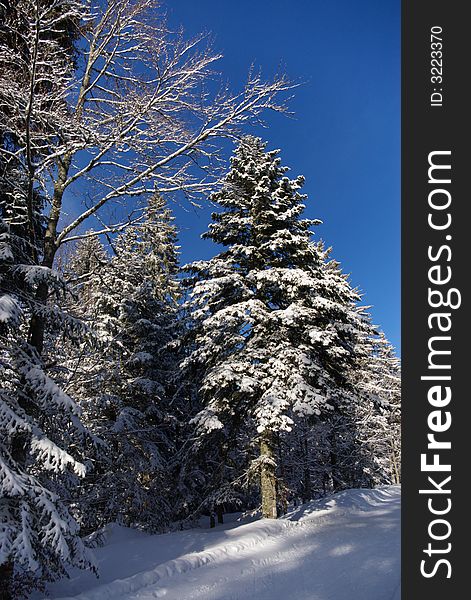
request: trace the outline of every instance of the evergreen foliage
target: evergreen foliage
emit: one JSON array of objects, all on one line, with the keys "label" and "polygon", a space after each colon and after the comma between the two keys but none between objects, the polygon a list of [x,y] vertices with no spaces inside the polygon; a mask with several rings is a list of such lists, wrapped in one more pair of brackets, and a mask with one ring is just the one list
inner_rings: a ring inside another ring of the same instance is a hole
[{"label": "evergreen foliage", "polygon": [[166,463],[175,446],[173,435],[175,421],[168,406],[175,383],[175,353],[171,346],[177,332],[178,266],[178,252],[175,227],[170,213],[158,195],[150,200],[141,223],[130,227],[113,242],[115,255],[109,258],[97,237],[87,237],[78,244],[70,264],[72,269],[68,276],[76,281],[77,307],[83,319],[88,321],[96,339],[95,347],[91,352],[84,342],[79,351],[71,355],[69,367],[74,374],[72,387],[84,412],[84,421],[99,440],[94,469],[85,483],[86,492],[80,499],[85,530],[93,530],[111,521],[156,530],[168,524],[170,512]]},{"label": "evergreen foliage", "polygon": [[223,448],[223,440],[231,439],[231,449],[242,431],[251,445],[260,444],[260,455],[245,469],[259,468],[262,480],[262,505],[267,494],[270,499],[266,513],[276,517],[276,481],[275,435],[290,432],[299,420],[321,418],[355,403],[354,387],[350,376],[360,357],[359,341],[371,329],[363,313],[356,303],[360,298],[322,244],[313,242],[311,227],[319,222],[302,218],[305,196],[300,193],[304,178],[289,179],[276,151],[267,152],[261,139],[248,136],[238,146],[221,190],[211,197],[212,202],[221,206],[223,211],[212,214],[213,222],[204,236],[227,248],[209,261],[196,261],[185,268],[191,273],[193,321],[195,349],[186,362],[200,364],[204,372],[200,389],[203,407],[193,419],[200,438],[211,434]]},{"label": "evergreen foliage", "polygon": [[34,290],[46,277],[56,297],[43,310],[43,318],[64,336],[72,340],[77,338],[82,330],[81,325],[60,308],[64,302],[65,284],[58,273],[37,266],[24,259],[28,256],[28,243],[12,231],[13,227],[2,220],[0,224],[0,374],[2,383],[0,393],[0,561],[3,576],[13,597],[27,591],[29,582],[50,580],[65,573],[66,564],[92,568],[92,561],[78,534],[78,526],[57,492],[66,478],[76,480],[85,476],[85,467],[81,460],[81,450],[85,447],[88,435],[80,420],[81,410],[73,399],[57,382],[57,365],[47,363],[56,358],[45,354],[42,358],[28,340],[28,323],[35,304]]}]

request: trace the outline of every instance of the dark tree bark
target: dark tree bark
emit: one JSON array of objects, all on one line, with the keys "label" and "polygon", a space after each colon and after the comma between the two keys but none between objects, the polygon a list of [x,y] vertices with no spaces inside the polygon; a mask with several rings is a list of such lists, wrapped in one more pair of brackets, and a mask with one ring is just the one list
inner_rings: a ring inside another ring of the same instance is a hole
[{"label": "dark tree bark", "polygon": [[[52,268],[57,251],[57,231],[59,219],[61,215],[63,196],[71,162],[71,156],[67,155],[59,164],[58,174],[58,178],[55,185],[52,202],[52,207],[48,219],[44,240],[44,246],[43,257],[41,265],[48,268]],[[32,315],[29,332],[29,343],[41,354],[44,346],[45,320],[40,310]],[[36,298],[39,308],[46,305],[49,292],[49,287],[46,282],[39,284],[36,293]]]},{"label": "dark tree bark", "polygon": [[309,465],[309,448],[307,438],[305,437],[302,442],[303,458],[304,467],[303,470],[303,484],[302,495],[303,503],[307,502],[312,499],[312,486],[310,470]]}]

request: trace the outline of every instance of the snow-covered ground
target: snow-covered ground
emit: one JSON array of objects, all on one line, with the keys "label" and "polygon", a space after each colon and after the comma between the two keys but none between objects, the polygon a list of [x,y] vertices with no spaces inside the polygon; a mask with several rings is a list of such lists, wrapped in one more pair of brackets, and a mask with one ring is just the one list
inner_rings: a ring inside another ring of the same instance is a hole
[{"label": "snow-covered ground", "polygon": [[198,529],[153,536],[114,526],[109,529],[106,545],[96,550],[101,576],[99,580],[87,573],[73,572],[71,579],[49,586],[52,598],[74,598],[82,600],[148,600],[158,598],[172,600],[400,600],[400,486],[388,486],[372,490],[349,490],[303,505],[277,521],[263,520],[241,523],[236,521],[210,529]]}]

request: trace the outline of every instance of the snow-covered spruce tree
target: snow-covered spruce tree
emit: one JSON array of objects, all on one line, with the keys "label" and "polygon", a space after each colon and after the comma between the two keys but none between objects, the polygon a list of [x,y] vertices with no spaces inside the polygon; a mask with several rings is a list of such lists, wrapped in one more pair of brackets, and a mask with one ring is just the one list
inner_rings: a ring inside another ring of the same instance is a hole
[{"label": "snow-covered spruce tree", "polygon": [[[64,313],[60,307],[64,284],[56,273],[31,264],[30,242],[12,232],[13,227],[1,219],[0,226],[0,572],[5,599],[21,597],[31,587],[64,574],[66,565],[92,567],[91,560],[78,535],[78,527],[55,491],[62,480],[70,476],[83,477],[86,468],[78,459],[86,434],[79,420],[80,410],[74,401],[57,384],[52,376],[54,356],[46,356],[44,361],[27,339],[28,321],[34,302],[34,293],[38,282],[46,278],[56,297],[56,302],[51,301],[42,311],[48,325],[61,330],[63,336],[80,336],[80,325]],[[45,360],[53,365],[46,368]]]},{"label": "snow-covered spruce tree", "polygon": [[[337,400],[334,411],[327,411],[320,415],[302,416],[294,415],[295,425],[290,432],[284,432],[278,439],[278,452],[286,477],[286,483],[293,498],[300,498],[303,502],[314,497],[349,487],[371,486],[375,480],[369,475],[376,471],[372,449],[367,443],[362,432],[366,412],[370,411],[371,400],[364,392],[364,383],[371,375],[366,376],[363,370],[370,367],[372,359],[372,350],[370,340],[375,336],[375,328],[368,325],[366,307],[356,307],[362,326],[357,332],[354,350],[355,359],[351,368],[344,370],[343,376],[351,393]],[[346,277],[342,272],[337,261],[328,258],[330,251],[326,250],[323,268],[333,288],[342,289]],[[319,243],[319,249],[324,251],[323,245]]]},{"label": "snow-covered spruce tree", "polygon": [[71,385],[83,410],[86,424],[105,444],[98,451],[93,471],[85,482],[83,495],[79,499],[84,527],[90,531],[113,520],[154,531],[167,525],[170,511],[169,482],[166,466],[168,458],[174,449],[173,432],[175,425],[168,399],[173,393],[175,373],[172,344],[177,331],[178,265],[178,251],[173,216],[158,195],[151,198],[141,223],[131,226],[113,242],[114,256],[108,259],[96,239],[88,236],[80,242],[70,264],[76,271],[69,276],[77,282],[78,302],[83,308],[82,316],[89,321],[99,342],[98,346],[91,354],[86,348],[68,363],[72,373]]},{"label": "snow-covered spruce tree", "polygon": [[292,429],[298,419],[320,416],[351,400],[351,387],[348,375],[355,360],[355,349],[359,332],[368,327],[356,305],[359,296],[350,286],[345,276],[326,266],[328,252],[312,241],[310,227],[318,222],[302,218],[305,196],[300,193],[304,178],[289,179],[280,163],[279,151],[265,152],[265,144],[258,138],[248,136],[241,141],[231,161],[231,168],[220,191],[211,196],[211,201],[222,207],[222,211],[212,215],[213,221],[204,237],[227,248],[209,261],[197,261],[185,267],[191,274],[193,319],[196,349],[186,362],[203,365],[204,374],[200,390],[203,407],[194,419],[200,439],[212,438],[222,444],[224,439],[236,440],[243,433],[258,449],[258,458],[245,467],[259,472],[263,517],[277,517],[277,468],[275,452],[275,435]]},{"label": "snow-covered spruce tree", "polygon": [[364,341],[369,350],[363,369],[358,370],[362,378],[357,382],[364,398],[362,411],[358,413],[357,418],[359,438],[363,440],[367,453],[374,459],[371,468],[371,476],[375,483],[400,483],[401,475],[401,373],[400,360],[396,355],[393,347],[382,331],[377,336],[371,337]]},{"label": "snow-covered spruce tree", "polygon": [[332,414],[326,424],[329,428],[325,447],[328,459],[326,472],[330,489],[342,489],[350,487],[374,487],[376,484],[398,482],[400,477],[400,366],[392,348],[383,334],[371,333],[360,337],[357,351],[360,358],[351,374],[355,391],[355,401],[349,407]]}]

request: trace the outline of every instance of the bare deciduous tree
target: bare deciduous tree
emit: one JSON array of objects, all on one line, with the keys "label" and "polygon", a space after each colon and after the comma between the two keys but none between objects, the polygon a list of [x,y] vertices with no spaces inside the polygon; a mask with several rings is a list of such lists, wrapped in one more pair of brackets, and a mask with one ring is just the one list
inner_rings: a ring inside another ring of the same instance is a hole
[{"label": "bare deciduous tree", "polygon": [[[81,225],[91,217],[96,217],[101,233],[123,228],[123,222],[113,223],[110,207],[125,206],[131,213],[139,199],[158,189],[161,193],[183,191],[190,199],[216,182],[220,160],[219,139],[236,135],[239,127],[257,121],[264,110],[286,111],[285,104],[278,101],[279,94],[293,86],[283,74],[266,83],[253,69],[242,92],[233,95],[225,85],[217,91],[212,65],[221,57],[212,51],[204,35],[187,41],[182,33],[169,30],[156,0],[109,0],[92,6],[79,0],[19,0],[15,16],[6,21],[6,26],[20,41],[15,52],[4,42],[0,48],[0,67],[4,73],[0,85],[0,129],[8,132],[15,141],[14,145],[2,144],[2,161],[10,166],[9,174],[20,170],[26,183],[17,193],[24,196],[25,216],[31,227],[34,189],[40,189],[49,203],[44,243],[36,258],[43,267],[52,268],[57,250],[63,244],[81,234]],[[54,37],[66,20],[76,24],[79,33],[76,58],[65,53]],[[31,320],[30,341],[41,352],[43,344],[44,321],[39,312]],[[47,281],[38,286],[37,297],[39,305],[48,299]],[[81,208],[77,213],[77,196],[82,197]]]}]

